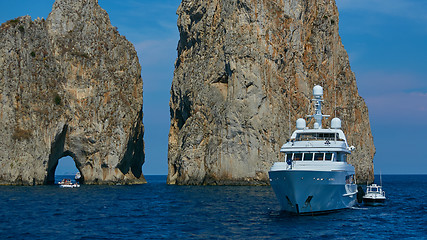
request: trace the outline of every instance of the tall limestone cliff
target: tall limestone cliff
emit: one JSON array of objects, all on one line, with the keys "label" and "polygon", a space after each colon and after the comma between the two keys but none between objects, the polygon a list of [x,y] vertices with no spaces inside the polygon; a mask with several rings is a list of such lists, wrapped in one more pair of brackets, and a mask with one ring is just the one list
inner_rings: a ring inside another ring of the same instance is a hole
[{"label": "tall limestone cliff", "polygon": [[0,184],[12,184],[25,185],[53,183],[56,167],[60,158],[66,156],[72,157],[86,184],[141,183],[145,182],[141,167],[144,162],[144,151],[142,115],[143,94],[141,70],[136,51],[131,43],[118,33],[116,28],[111,25],[108,15],[98,4],[98,0],[57,0],[47,19],[39,19],[32,21],[29,16],[20,17],[2,24],[0,30]]},{"label": "tall limestone cliff", "polygon": [[279,150],[295,128],[295,119],[306,116],[311,108],[312,89],[315,84],[323,85],[325,104],[322,112],[341,119],[350,145],[356,146],[356,150],[348,161],[355,165],[358,181],[373,180],[373,158],[375,151],[371,132],[367,107],[358,93],[355,76],[350,67],[348,56],[341,42],[338,29],[338,11],[334,1],[300,0],[220,0],[205,1],[183,0],[177,12],[180,38],[170,100],[171,118],[168,159],[168,184],[268,184],[268,171],[274,161],[284,161]]}]

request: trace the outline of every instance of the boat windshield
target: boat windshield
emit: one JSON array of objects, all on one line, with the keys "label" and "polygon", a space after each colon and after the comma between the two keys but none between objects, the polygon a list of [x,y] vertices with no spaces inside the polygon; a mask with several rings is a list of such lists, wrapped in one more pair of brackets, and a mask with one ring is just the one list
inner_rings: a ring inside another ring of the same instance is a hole
[{"label": "boat windshield", "polygon": [[340,141],[344,141],[344,140],[339,138],[339,134],[337,133],[298,133],[296,137],[296,141],[302,141],[321,140]]}]

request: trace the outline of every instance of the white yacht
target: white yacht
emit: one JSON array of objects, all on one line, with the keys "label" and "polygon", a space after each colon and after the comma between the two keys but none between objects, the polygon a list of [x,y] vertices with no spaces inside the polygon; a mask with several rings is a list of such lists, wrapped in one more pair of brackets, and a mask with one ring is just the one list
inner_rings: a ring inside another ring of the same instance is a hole
[{"label": "white yacht", "polygon": [[298,214],[311,214],[320,213],[352,207],[357,202],[357,187],[354,174],[354,167],[346,162],[347,154],[354,150],[354,146],[349,147],[344,133],[341,129],[341,120],[337,118],[332,119],[331,124],[331,128],[326,129],[322,128],[322,118],[328,118],[330,115],[322,115],[321,110],[323,91],[321,86],[316,85],[313,89],[315,108],[315,114],[306,117],[314,118],[315,122],[312,129],[306,128],[306,121],[301,118],[297,120],[296,125],[297,130],[294,131],[290,140],[281,147],[280,152],[282,152],[284,161],[274,163],[269,172],[270,182],[273,189],[280,203],[282,210]]}]

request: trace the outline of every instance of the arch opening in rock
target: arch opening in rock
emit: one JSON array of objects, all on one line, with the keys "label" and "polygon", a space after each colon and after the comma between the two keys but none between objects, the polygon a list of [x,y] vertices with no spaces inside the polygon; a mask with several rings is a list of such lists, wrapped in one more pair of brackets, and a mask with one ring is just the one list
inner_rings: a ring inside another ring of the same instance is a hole
[{"label": "arch opening in rock", "polygon": [[48,167],[48,174],[46,178],[46,184],[55,184],[55,176],[60,175],[72,175],[74,179],[74,177],[78,172],[80,175],[79,183],[83,184],[84,180],[84,177],[80,169],[81,165],[76,159],[76,157],[73,153],[69,151],[65,151],[60,157],[55,160],[48,162],[50,163]]},{"label": "arch opening in rock", "polygon": [[64,149],[65,141],[69,125],[65,124],[61,132],[57,134],[54,141],[51,146],[51,152],[49,156],[48,164],[47,169],[47,175],[45,179],[44,184],[55,184],[55,174],[58,164],[59,160],[65,157],[70,157],[73,159],[75,166],[80,173],[81,177],[80,179],[80,183],[84,183],[84,177],[81,170],[81,165],[76,156],[73,152]]},{"label": "arch opening in rock", "polygon": [[[70,156],[65,156],[59,159],[58,158],[58,163],[54,173],[55,182],[57,182],[62,179],[65,178],[75,179],[76,181],[81,182],[81,173],[77,167],[76,163],[72,157]],[[79,179],[76,179],[77,175],[79,175]]]}]

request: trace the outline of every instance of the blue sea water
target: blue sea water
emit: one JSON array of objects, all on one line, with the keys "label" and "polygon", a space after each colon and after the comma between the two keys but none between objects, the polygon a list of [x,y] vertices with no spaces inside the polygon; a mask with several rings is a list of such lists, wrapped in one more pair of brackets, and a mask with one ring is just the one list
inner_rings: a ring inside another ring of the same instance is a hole
[{"label": "blue sea water", "polygon": [[165,184],[166,176],[147,176],[148,184],[129,186],[89,186],[83,185],[79,188],[63,189],[56,186],[35,186],[31,187],[13,186],[0,186],[0,239],[7,239],[303,239],[307,238],[322,239],[427,239],[427,175],[384,175],[382,180],[388,199],[385,207],[367,207],[363,206],[319,216],[295,216],[282,212],[271,188],[266,186],[170,186]]}]

